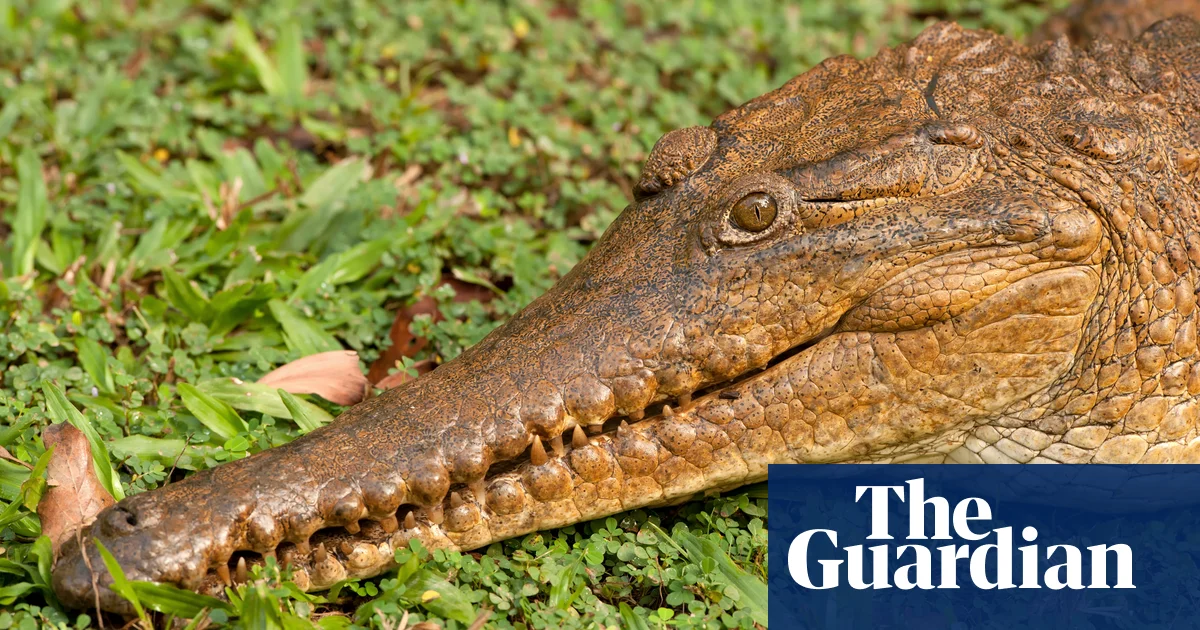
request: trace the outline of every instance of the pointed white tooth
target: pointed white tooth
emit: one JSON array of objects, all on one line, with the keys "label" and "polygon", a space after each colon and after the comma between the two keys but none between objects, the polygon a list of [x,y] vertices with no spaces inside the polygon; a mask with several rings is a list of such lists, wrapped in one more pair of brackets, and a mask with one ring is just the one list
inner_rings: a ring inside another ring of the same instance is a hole
[{"label": "pointed white tooth", "polygon": [[547,463],[548,459],[548,456],[541,440],[540,436],[534,435],[530,453],[530,461],[535,466],[541,466]]}]

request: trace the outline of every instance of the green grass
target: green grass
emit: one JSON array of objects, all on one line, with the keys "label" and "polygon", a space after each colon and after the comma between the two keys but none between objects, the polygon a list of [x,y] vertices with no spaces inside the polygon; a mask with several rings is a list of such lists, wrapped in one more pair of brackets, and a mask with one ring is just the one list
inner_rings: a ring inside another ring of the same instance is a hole
[{"label": "green grass", "polygon": [[[826,2],[507,2],[270,0],[239,14],[234,1],[0,0],[0,445],[30,465],[46,458],[40,435],[47,423],[68,420],[83,426],[97,448],[102,481],[126,496],[287,441],[341,409],[314,396],[282,397],[272,388],[240,386],[293,359],[332,347],[357,350],[365,368],[382,353],[397,309],[425,295],[434,296],[446,320],[416,319],[412,331],[431,343],[405,362],[450,360],[551,285],[576,262],[625,204],[649,148],[664,131],[707,121],[836,53],[863,55],[911,36],[939,16],[1020,36],[1047,14],[1042,7],[1002,0],[890,3],[877,0]],[[200,612],[205,603],[147,584],[123,585],[145,609],[142,625],[166,626],[164,611],[251,627],[359,626],[396,628],[403,613],[461,629],[487,608],[493,627],[748,627],[765,620],[760,597],[766,569],[765,494],[759,488],[672,509],[633,513],[513,540],[470,554],[399,550],[400,572],[310,597],[266,579],[234,596],[233,605]],[[63,610],[47,586],[50,557],[35,512],[44,472],[0,460],[0,629],[94,625],[96,615]],[[495,300],[456,302],[449,279],[494,289]]]}]

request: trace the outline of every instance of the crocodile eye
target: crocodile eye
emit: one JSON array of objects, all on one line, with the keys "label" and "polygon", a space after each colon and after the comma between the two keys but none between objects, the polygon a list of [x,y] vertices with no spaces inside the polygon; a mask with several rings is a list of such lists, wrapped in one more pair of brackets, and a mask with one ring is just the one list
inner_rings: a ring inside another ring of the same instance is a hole
[{"label": "crocodile eye", "polygon": [[778,214],[777,201],[770,195],[763,192],[754,192],[743,197],[733,205],[730,215],[730,220],[735,227],[750,232],[760,232],[771,226]]}]

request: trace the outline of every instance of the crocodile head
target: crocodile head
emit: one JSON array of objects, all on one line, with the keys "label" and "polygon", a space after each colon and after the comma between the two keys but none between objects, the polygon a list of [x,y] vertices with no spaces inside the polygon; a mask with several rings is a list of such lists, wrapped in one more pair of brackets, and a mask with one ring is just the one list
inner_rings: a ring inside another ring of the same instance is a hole
[{"label": "crocodile head", "polygon": [[838,57],[702,127],[671,131],[656,144],[631,204],[583,261],[547,293],[464,355],[421,378],[351,409],[334,423],[289,444],[120,502],[68,544],[54,569],[54,586],[66,604],[123,610],[91,540],[101,540],[133,579],[157,580],[211,592],[244,578],[244,566],[275,555],[303,588],[322,588],[348,576],[370,576],[390,566],[393,550],[415,536],[431,547],[473,548],[508,537],[649,505],[659,505],[765,478],[768,463],[859,461],[1160,461],[1192,457],[1199,375],[1189,361],[1195,351],[1196,212],[1195,83],[1172,65],[1198,33],[1195,22],[1176,21],[1127,42],[1079,51],[1061,41],[1032,50],[995,35],[936,24],[913,42],[864,61]]}]

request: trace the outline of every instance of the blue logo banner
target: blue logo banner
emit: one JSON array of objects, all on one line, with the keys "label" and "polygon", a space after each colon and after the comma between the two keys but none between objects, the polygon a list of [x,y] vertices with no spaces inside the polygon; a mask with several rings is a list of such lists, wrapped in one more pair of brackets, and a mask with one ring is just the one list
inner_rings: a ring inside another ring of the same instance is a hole
[{"label": "blue logo banner", "polygon": [[980,465],[900,465],[771,465],[769,471],[769,619],[772,630],[806,629],[873,630],[908,628],[982,629],[997,628],[1055,629],[1200,628],[1200,465]]}]

